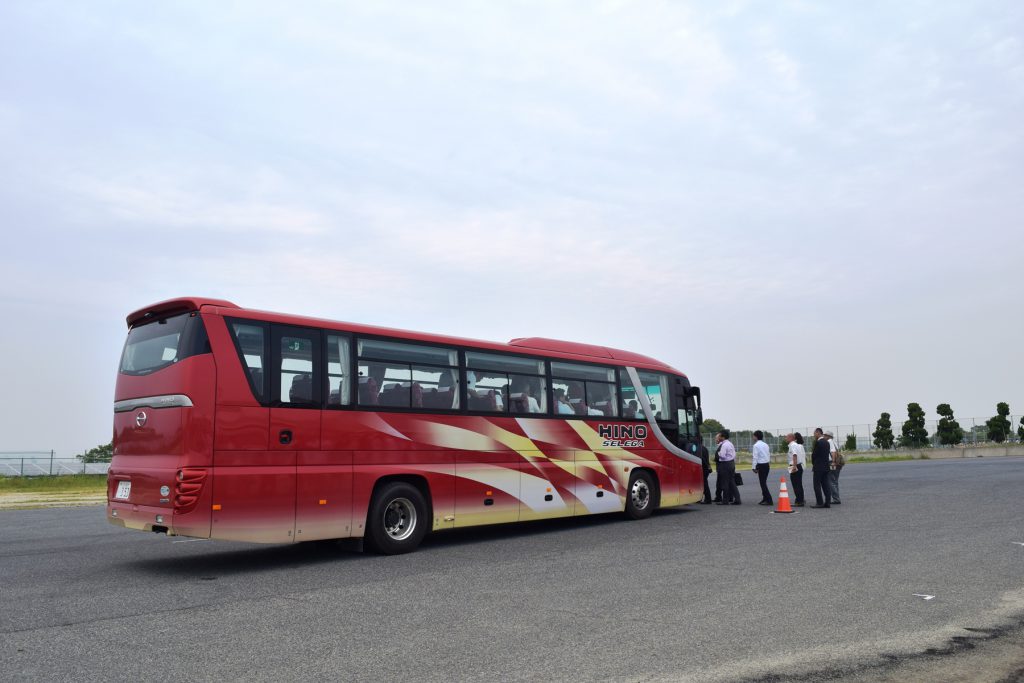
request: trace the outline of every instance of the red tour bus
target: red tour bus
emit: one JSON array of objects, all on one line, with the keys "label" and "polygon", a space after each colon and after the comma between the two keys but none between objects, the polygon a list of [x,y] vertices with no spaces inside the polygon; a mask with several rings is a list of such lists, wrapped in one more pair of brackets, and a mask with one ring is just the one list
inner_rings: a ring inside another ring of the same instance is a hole
[{"label": "red tour bus", "polygon": [[523,338],[500,344],[249,310],[219,299],[182,298],[162,302],[131,313],[117,381],[114,408],[114,453],[108,477],[108,521],[127,528],[193,537],[272,543],[358,537],[387,555],[414,550],[429,530],[623,511],[633,519],[648,517],[656,508],[695,503],[703,494],[701,460],[693,454],[700,421],[700,393],[683,374],[652,358],[604,347],[538,338]]}]

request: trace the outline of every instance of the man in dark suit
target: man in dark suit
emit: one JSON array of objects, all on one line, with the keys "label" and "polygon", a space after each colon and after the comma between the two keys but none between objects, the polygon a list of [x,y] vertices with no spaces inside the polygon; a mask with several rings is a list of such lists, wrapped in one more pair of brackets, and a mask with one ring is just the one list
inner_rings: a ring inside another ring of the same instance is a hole
[{"label": "man in dark suit", "polygon": [[698,443],[697,447],[702,463],[703,476],[704,494],[700,504],[712,504],[712,499],[708,482],[708,478],[712,470],[709,460],[709,451],[698,436]]},{"label": "man in dark suit", "polygon": [[812,508],[831,508],[831,491],[829,479],[829,472],[831,460],[831,451],[828,439],[825,438],[821,428],[816,428],[814,432],[815,441],[812,452],[813,488],[817,503]]}]

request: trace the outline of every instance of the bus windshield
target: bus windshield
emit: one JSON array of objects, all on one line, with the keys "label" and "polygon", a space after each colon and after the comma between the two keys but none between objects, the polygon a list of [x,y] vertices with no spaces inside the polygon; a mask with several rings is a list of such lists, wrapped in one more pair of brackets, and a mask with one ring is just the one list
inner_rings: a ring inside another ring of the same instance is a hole
[{"label": "bus windshield", "polygon": [[120,372],[129,375],[146,375],[170,365],[179,360],[179,344],[190,315],[186,313],[136,327],[130,330],[123,352],[120,365]]}]

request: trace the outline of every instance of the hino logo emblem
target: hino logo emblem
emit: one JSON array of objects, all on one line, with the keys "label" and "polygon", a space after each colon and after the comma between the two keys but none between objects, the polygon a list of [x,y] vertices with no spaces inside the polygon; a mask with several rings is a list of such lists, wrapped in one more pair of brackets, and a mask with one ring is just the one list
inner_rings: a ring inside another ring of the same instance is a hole
[{"label": "hino logo emblem", "polygon": [[135,421],[138,427],[142,427],[146,424],[147,420],[147,415],[145,411],[140,411],[136,416]]}]

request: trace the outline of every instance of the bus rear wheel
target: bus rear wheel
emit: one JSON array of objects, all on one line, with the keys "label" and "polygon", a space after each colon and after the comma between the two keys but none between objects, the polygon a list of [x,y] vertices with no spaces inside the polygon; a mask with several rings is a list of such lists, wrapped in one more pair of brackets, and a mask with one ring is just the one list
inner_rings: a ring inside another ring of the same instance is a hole
[{"label": "bus rear wheel", "polygon": [[381,487],[374,497],[370,507],[367,526],[367,536],[371,546],[378,552],[389,555],[405,553],[416,549],[425,535],[428,523],[426,499],[418,488],[406,482],[391,482]]},{"label": "bus rear wheel", "polygon": [[644,470],[634,471],[630,479],[627,495],[626,506],[626,513],[629,518],[637,520],[649,517],[653,512],[655,505],[656,493],[656,485],[652,474]]}]

